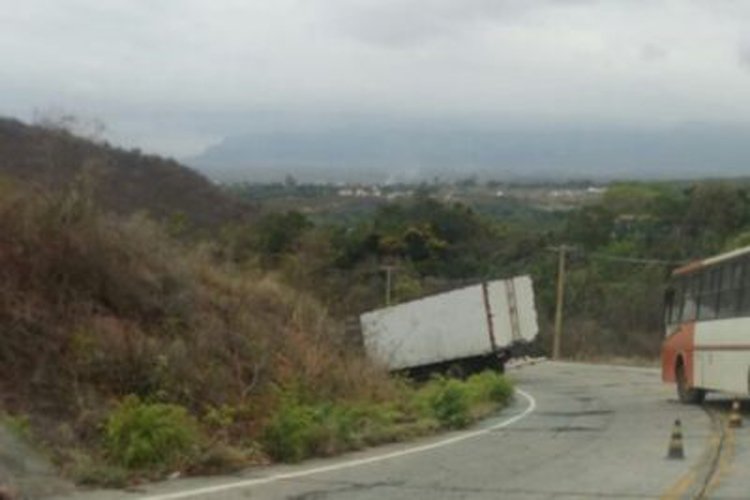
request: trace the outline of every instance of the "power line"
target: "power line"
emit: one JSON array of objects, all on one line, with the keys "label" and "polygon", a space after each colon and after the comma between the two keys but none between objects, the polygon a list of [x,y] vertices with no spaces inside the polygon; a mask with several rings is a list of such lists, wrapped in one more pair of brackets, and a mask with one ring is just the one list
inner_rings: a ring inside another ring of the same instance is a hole
[{"label": "power line", "polygon": [[614,256],[603,254],[591,253],[593,254],[588,254],[588,257],[596,259],[620,262],[643,264],[653,264],[669,266],[680,265],[684,264],[684,261],[671,261],[659,259],[638,258]]},{"label": "power line", "polygon": [[559,246],[547,248],[547,251],[554,252],[558,255],[558,263],[555,316],[553,335],[553,359],[559,359],[560,355],[563,332],[564,299],[566,268],[567,261],[571,255],[582,255],[588,258],[608,261],[628,263],[628,264],[674,266],[684,264],[684,262],[671,261],[660,259],[640,258],[616,256],[597,253],[588,253],[575,247],[563,244]]},{"label": "power line", "polygon": [[686,261],[673,261],[661,259],[645,258],[626,257],[596,253],[590,253],[572,246],[562,245],[561,246],[548,248],[547,251],[558,253],[563,249],[571,255],[587,257],[587,258],[619,262],[639,264],[652,264],[670,266],[677,266],[686,264]]}]

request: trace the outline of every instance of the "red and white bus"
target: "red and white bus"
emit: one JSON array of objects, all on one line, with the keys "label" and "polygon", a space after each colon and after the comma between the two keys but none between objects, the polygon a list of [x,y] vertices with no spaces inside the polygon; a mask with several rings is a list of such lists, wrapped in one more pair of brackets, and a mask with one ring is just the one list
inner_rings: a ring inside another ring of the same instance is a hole
[{"label": "red and white bus", "polygon": [[701,403],[708,391],[718,391],[739,395],[747,395],[750,391],[750,246],[682,266],[673,272],[672,281],[666,295],[665,310],[666,337],[662,346],[662,376],[664,381],[676,383],[679,399],[685,403]]}]

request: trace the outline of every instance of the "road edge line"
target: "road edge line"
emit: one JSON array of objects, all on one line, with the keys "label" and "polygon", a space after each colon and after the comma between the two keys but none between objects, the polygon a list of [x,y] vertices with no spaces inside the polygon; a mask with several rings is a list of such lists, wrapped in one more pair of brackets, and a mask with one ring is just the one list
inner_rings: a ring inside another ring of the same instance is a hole
[{"label": "road edge line", "polygon": [[702,409],[710,420],[711,430],[706,445],[698,459],[685,473],[660,496],[660,500],[703,500],[707,490],[713,479],[722,454],[722,450],[727,430],[720,414],[703,405]]},{"label": "road edge line", "polygon": [[516,389],[516,393],[525,398],[528,404],[524,411],[486,428],[464,432],[459,435],[448,438],[432,443],[412,447],[407,449],[330,465],[317,467],[299,471],[274,474],[266,477],[244,480],[218,485],[177,492],[151,495],[140,497],[140,500],[176,500],[193,497],[200,495],[208,495],[226,491],[268,484],[283,480],[292,479],[372,464],[437,449],[481,436],[509,426],[521,420],[531,414],[536,409],[537,405],[535,398],[530,394],[520,389]]}]

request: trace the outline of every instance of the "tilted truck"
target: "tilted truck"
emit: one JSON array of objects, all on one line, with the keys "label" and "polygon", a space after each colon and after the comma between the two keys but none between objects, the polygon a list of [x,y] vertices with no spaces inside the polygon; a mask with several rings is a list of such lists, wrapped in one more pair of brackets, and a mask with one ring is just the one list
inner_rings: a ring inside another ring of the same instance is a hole
[{"label": "tilted truck", "polygon": [[364,313],[360,318],[364,348],[369,357],[394,371],[407,371],[417,374],[455,366],[472,371],[486,367],[493,367],[502,371],[505,362],[517,351],[523,351],[537,336],[538,328],[532,281],[528,275],[487,282]]}]

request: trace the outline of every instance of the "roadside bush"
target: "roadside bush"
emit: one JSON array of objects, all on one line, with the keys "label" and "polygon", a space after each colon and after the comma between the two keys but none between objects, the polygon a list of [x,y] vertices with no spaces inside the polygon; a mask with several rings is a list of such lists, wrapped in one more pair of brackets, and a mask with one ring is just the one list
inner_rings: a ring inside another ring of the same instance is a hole
[{"label": "roadside bush", "polygon": [[16,416],[0,413],[0,424],[5,424],[17,437],[27,441],[32,440],[32,433],[29,415],[18,415]]},{"label": "roadside bush", "polygon": [[441,427],[454,428],[464,427],[473,420],[487,415],[509,401],[513,393],[513,386],[508,378],[495,372],[489,370],[479,374],[473,375],[464,381],[448,378],[441,376],[435,377],[419,388],[413,396],[411,403],[423,418],[434,419]]},{"label": "roadside bush", "polygon": [[74,479],[76,483],[88,486],[94,486],[110,488],[123,488],[128,485],[129,475],[128,470],[121,466],[113,465],[109,464],[104,461],[91,456],[85,452],[80,450],[72,450],[70,453],[70,463],[66,464],[66,475]]},{"label": "roadside bush", "polygon": [[430,406],[435,417],[443,426],[451,428],[458,428],[466,426],[469,421],[469,412],[470,408],[469,399],[469,394],[464,384],[457,380],[451,379],[446,380],[441,380],[437,389],[431,395],[429,401]]},{"label": "roadside bush", "polygon": [[[358,449],[366,445],[371,445],[414,437],[436,429],[438,425],[432,425],[433,418],[413,414],[409,415],[392,403],[384,402],[360,401],[316,402],[302,403],[297,395],[291,396],[286,393],[275,413],[275,418],[264,427],[262,435],[262,444],[267,454],[273,459],[288,462],[297,462],[309,456],[327,456],[344,451]],[[415,392],[411,392],[408,397],[414,397]]]},{"label": "roadside bush", "polygon": [[199,444],[199,435],[196,422],[183,407],[171,404],[142,402],[137,396],[127,396],[106,420],[106,444],[109,452],[116,461],[127,468],[158,467],[177,466],[189,459]]},{"label": "roadside bush", "polygon": [[375,444],[393,440],[394,433],[397,434],[400,423],[401,413],[393,409],[386,403],[356,402],[346,402],[335,404],[328,404],[323,406],[318,414],[321,419],[320,423],[324,431],[319,434],[320,441],[316,443],[315,454],[329,455],[346,450],[358,449],[367,444]]},{"label": "roadside bush", "polygon": [[473,375],[467,379],[466,384],[470,399],[472,403],[490,402],[503,404],[508,402],[513,394],[513,386],[508,378],[493,371],[485,371],[479,374]]},{"label": "roadside bush", "polygon": [[261,439],[265,450],[273,458],[280,461],[297,462],[309,455],[314,447],[314,443],[321,433],[321,427],[316,421],[314,410],[309,405],[300,404],[295,398],[285,398],[276,412],[274,420],[264,427]]}]

